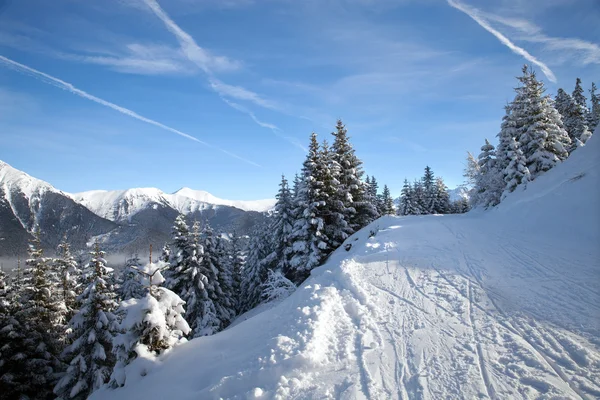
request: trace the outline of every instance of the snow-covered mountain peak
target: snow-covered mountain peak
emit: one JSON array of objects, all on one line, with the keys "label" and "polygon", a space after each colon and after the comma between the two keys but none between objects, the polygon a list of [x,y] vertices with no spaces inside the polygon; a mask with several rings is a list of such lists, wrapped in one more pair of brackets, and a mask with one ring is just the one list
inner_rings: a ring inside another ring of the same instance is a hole
[{"label": "snow-covered mountain peak", "polygon": [[191,189],[187,187],[184,187],[172,194],[175,196],[179,196],[184,197],[205,203],[235,207],[247,211],[253,211],[264,212],[273,208],[275,204],[275,199],[268,199],[247,201],[243,200],[228,200],[219,198],[205,191]]},{"label": "snow-covered mountain peak", "polygon": [[9,193],[17,191],[21,193],[28,199],[38,196],[48,191],[51,191],[64,194],[45,181],[35,178],[22,171],[16,169],[5,162],[0,161],[0,184],[6,193]]}]

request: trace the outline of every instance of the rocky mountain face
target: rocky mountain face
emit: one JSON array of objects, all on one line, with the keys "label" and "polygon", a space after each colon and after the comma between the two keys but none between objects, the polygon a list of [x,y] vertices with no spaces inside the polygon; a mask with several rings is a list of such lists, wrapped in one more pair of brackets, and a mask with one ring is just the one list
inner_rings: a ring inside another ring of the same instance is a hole
[{"label": "rocky mountain face", "polygon": [[[63,192],[46,183],[12,167],[0,160],[0,258],[26,254],[28,240],[36,229],[40,230],[43,245],[52,252],[62,238],[66,237],[75,249],[85,249],[97,240],[107,252],[130,254],[137,252],[145,253],[150,244],[159,249],[170,239],[172,224],[179,213],[184,213],[191,224],[196,220],[202,223],[209,223],[215,230],[243,234],[249,233],[254,225],[265,218],[264,211],[273,201],[265,200],[254,202],[237,202],[247,210],[223,204],[212,204],[179,194],[166,194],[157,189],[131,189],[123,191],[97,191],[74,194]],[[186,189],[187,194],[204,193],[216,202],[227,203],[205,192],[198,192]]]}]

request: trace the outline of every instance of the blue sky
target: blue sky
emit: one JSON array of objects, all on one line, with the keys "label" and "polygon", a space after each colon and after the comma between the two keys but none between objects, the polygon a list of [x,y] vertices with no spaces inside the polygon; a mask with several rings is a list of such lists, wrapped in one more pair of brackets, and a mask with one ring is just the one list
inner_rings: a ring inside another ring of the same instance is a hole
[{"label": "blue sky", "polygon": [[552,95],[559,86],[571,92],[576,77],[581,77],[587,91],[593,79],[600,82],[600,4],[595,0],[296,0],[109,0],[99,2],[67,0],[0,0],[0,159],[67,192],[136,187],[157,187],[169,193],[185,186],[208,191],[223,198],[250,199],[273,197],[282,172],[292,178],[305,157],[304,148],[312,131],[329,140],[337,118],[343,119],[367,173],[390,186],[392,193],[398,195],[404,178],[418,178],[427,164],[452,187],[461,183],[466,150],[476,152],[485,138],[494,139],[500,125],[504,104],[512,99],[517,76],[523,63],[532,63]]}]

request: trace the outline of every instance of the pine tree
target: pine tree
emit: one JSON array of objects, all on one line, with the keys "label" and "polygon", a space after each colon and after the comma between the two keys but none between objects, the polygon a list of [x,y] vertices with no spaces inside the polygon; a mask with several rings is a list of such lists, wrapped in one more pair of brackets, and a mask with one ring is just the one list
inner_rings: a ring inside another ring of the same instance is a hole
[{"label": "pine tree", "polygon": [[429,166],[426,166],[423,178],[422,177],[423,195],[423,207],[422,214],[431,214],[435,212],[436,206],[436,195],[435,178],[434,174],[432,170]]},{"label": "pine tree", "polygon": [[273,235],[272,243],[274,248],[271,257],[273,264],[268,268],[286,272],[290,270],[290,261],[292,254],[292,234],[294,221],[293,216],[293,201],[292,194],[289,188],[287,179],[283,175],[279,186],[279,190],[276,196],[277,201],[275,205],[273,218],[269,229]]},{"label": "pine tree", "polygon": [[334,160],[340,165],[340,196],[345,205],[346,213],[346,219],[353,233],[357,230],[365,226],[377,217],[377,211],[373,205],[365,199],[366,186],[361,180],[363,172],[361,167],[362,163],[357,157],[347,135],[347,131],[341,120],[337,120],[336,131],[331,134],[335,137],[332,147]]},{"label": "pine tree", "polygon": [[382,195],[382,202],[383,206],[382,207],[383,215],[395,215],[396,213],[394,203],[389,189],[387,185],[384,185],[384,187]]},{"label": "pine tree", "polygon": [[67,371],[55,387],[54,392],[60,399],[87,399],[91,393],[108,382],[115,362],[112,352],[113,335],[116,329],[116,318],[113,312],[116,307],[115,294],[110,286],[110,274],[104,258],[104,253],[96,242],[88,268],[91,280],[78,299],[81,307],[71,320],[69,324],[71,328],[70,338],[72,343],[65,349],[64,353],[69,363]]},{"label": "pine tree", "polygon": [[585,144],[592,134],[589,128],[588,123],[590,116],[590,111],[587,106],[587,100],[584,95],[584,91],[581,85],[581,78],[576,78],[576,85],[572,95],[575,108],[572,110],[573,126],[573,135],[577,140],[583,144]]},{"label": "pine tree", "polygon": [[478,169],[479,171],[475,188],[477,195],[477,205],[481,205],[484,207],[496,206],[500,201],[501,194],[504,188],[503,175],[496,166],[495,151],[494,145],[493,147],[486,138],[484,146],[481,147],[481,152],[478,158]]},{"label": "pine tree", "polygon": [[285,277],[280,270],[269,270],[266,281],[263,284],[261,290],[262,302],[266,303],[274,301],[282,300],[292,294],[296,289],[296,285]]},{"label": "pine tree", "polygon": [[303,164],[301,179],[298,186],[298,193],[294,205],[296,218],[291,236],[293,244],[293,253],[290,263],[290,273],[286,274],[294,283],[299,284],[308,277],[311,270],[320,265],[329,247],[326,236],[322,210],[325,205],[323,198],[323,190],[324,184],[320,179],[320,165],[322,161],[316,134],[312,133],[308,154]]},{"label": "pine tree", "polygon": [[513,192],[518,185],[527,183],[530,179],[530,174],[526,165],[526,161],[517,141],[513,138],[509,146],[509,157],[510,161],[504,172],[504,178],[506,185],[504,196],[508,193]]},{"label": "pine tree", "polygon": [[244,264],[244,260],[242,248],[239,237],[235,231],[231,235],[229,250],[229,255],[232,272],[232,281],[233,285],[232,289],[235,296],[235,308],[236,314],[240,315],[242,304],[242,299],[241,295],[242,289],[242,277]]},{"label": "pine tree", "polygon": [[412,215],[413,207],[412,188],[410,184],[406,178],[405,178],[403,186],[401,193],[400,203],[400,207],[398,211],[400,215],[406,216],[407,215]]},{"label": "pine tree", "polygon": [[413,204],[413,209],[411,215],[422,215],[427,214],[426,207],[426,200],[425,191],[423,185],[422,180],[415,180],[412,186],[412,198],[414,199]]},{"label": "pine tree", "polygon": [[203,252],[200,264],[208,278],[208,283],[206,286],[209,296],[212,300],[216,310],[216,316],[218,323],[218,331],[226,328],[231,322],[235,316],[235,301],[232,289],[233,284],[231,271],[228,263],[225,263],[225,250],[220,236],[216,235],[208,223],[205,223],[202,231],[201,238],[201,246]]},{"label": "pine tree", "polygon": [[325,257],[341,245],[352,232],[345,215],[345,207],[340,190],[340,185],[339,181],[341,168],[330,151],[327,141],[323,141],[319,155],[315,171],[316,181],[322,183],[321,189],[317,191],[317,201],[321,203],[320,212],[324,226],[323,231],[328,248],[324,249],[323,257]]},{"label": "pine tree", "polygon": [[600,95],[596,94],[597,87],[593,81],[592,83],[590,91],[591,109],[589,115],[588,122],[588,126],[591,133],[593,133],[600,122]]},{"label": "pine tree", "polygon": [[[242,297],[240,313],[250,310],[259,304],[261,300],[262,286],[268,275],[268,269],[266,266],[267,257],[273,252],[270,248],[271,244],[269,240],[268,225],[258,225],[255,229],[251,237],[248,247],[248,252],[242,273],[241,291]],[[290,264],[290,270],[286,272],[286,275],[293,276],[297,275],[295,270]]]},{"label": "pine tree", "polygon": [[527,165],[533,179],[540,174],[552,168],[556,163],[564,160],[568,155],[568,149],[571,144],[568,134],[564,129],[561,118],[548,96],[543,95],[545,90],[543,83],[537,80],[534,71],[527,71],[525,66],[525,75],[519,79],[523,82],[525,95],[525,103],[522,108],[525,121],[523,125],[523,133],[518,141],[527,160]]},{"label": "pine tree", "polygon": [[125,265],[119,277],[119,286],[117,293],[120,300],[127,300],[133,298],[142,298],[145,294],[145,289],[140,279],[139,270],[142,264],[137,254],[126,260]]},{"label": "pine tree", "polygon": [[448,189],[441,177],[437,177],[435,183],[435,195],[436,203],[435,213],[440,214],[447,214],[451,212],[450,198],[449,196]]},{"label": "pine tree", "polygon": [[[117,358],[117,363],[111,376],[110,383],[112,387],[123,386],[126,382],[126,367],[140,357],[146,360],[155,358],[171,348],[186,341],[184,336],[190,332],[190,328],[183,316],[185,302],[171,290],[161,286],[165,281],[161,272],[169,267],[164,261],[149,264],[141,270],[142,280],[146,292],[144,297],[138,299],[134,298],[122,302],[120,306],[120,312],[125,315],[120,327],[122,332],[114,339],[114,353]],[[146,373],[142,365],[142,376]]]},{"label": "pine tree", "polygon": [[64,320],[67,324],[75,313],[78,306],[76,298],[82,292],[79,283],[81,279],[81,272],[77,267],[77,262],[71,252],[69,243],[64,238],[58,246],[57,256],[53,261],[54,268],[56,269],[59,279],[61,301],[64,308]]},{"label": "pine tree", "polygon": [[497,136],[498,138],[498,145],[496,148],[496,163],[498,170],[503,171],[507,167],[510,162],[510,159],[508,154],[510,150],[509,148],[512,140],[520,136],[520,131],[522,127],[517,125],[517,122],[513,113],[511,104],[505,106],[505,114],[501,125],[501,129]]}]

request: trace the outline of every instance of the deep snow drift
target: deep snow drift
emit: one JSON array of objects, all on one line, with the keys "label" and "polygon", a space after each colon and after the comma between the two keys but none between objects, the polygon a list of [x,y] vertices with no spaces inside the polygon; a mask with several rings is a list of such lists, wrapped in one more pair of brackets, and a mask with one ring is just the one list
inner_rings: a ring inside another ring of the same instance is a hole
[{"label": "deep snow drift", "polygon": [[289,299],[212,337],[199,338],[174,349],[151,367],[143,377],[131,373],[124,389],[97,391],[93,399],[208,399],[231,398],[329,399],[556,398],[600,398],[600,175],[600,138],[593,138],[565,162],[530,184],[527,190],[510,195],[496,210],[461,215],[381,218],[349,239],[351,250],[338,249]]}]

